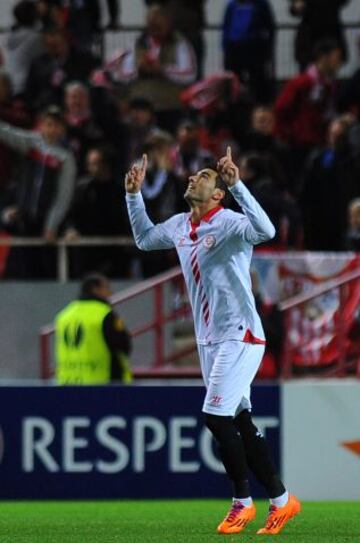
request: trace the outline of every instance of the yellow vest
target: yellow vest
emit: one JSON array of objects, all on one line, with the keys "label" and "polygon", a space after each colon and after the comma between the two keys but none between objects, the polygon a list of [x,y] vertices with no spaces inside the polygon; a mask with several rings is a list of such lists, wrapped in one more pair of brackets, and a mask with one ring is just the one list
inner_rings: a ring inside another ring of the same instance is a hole
[{"label": "yellow vest", "polygon": [[108,384],[111,379],[111,352],[105,341],[103,333],[103,323],[105,318],[111,311],[111,306],[96,300],[80,300],[70,303],[56,316],[55,327],[56,377],[59,384],[80,385]]}]

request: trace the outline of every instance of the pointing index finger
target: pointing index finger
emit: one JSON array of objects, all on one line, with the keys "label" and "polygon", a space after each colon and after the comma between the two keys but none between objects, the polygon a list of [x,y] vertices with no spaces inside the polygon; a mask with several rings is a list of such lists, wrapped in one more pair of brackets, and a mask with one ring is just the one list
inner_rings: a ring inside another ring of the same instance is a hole
[{"label": "pointing index finger", "polygon": [[231,148],[232,147],[228,146],[227,147],[226,157],[230,160],[232,160],[232,153]]},{"label": "pointing index finger", "polygon": [[143,154],[142,158],[141,169],[142,173],[145,174],[147,167],[148,160],[147,155],[148,154]]}]

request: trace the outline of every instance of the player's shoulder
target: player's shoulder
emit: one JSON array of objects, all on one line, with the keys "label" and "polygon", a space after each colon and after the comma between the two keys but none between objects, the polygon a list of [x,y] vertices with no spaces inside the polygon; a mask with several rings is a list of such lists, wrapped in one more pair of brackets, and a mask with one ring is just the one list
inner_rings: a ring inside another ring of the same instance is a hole
[{"label": "player's shoulder", "polygon": [[236,211],[229,209],[224,209],[221,215],[221,218],[225,221],[229,223],[238,222],[243,220],[243,219],[247,217],[242,213],[240,211]]},{"label": "player's shoulder", "polygon": [[187,219],[188,221],[189,213],[181,212],[183,213],[179,213],[175,214],[169,218],[166,222],[166,225],[169,225],[175,227],[182,225]]}]

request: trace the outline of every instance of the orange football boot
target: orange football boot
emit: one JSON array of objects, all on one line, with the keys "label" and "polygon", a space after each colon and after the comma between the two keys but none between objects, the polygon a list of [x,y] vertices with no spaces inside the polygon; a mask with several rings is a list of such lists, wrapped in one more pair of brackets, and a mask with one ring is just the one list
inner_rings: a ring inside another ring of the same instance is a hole
[{"label": "orange football boot", "polygon": [[225,518],[220,524],[217,529],[218,533],[223,534],[232,534],[241,532],[247,525],[251,521],[255,518],[256,514],[256,510],[254,504],[248,507],[244,506],[238,502],[234,502],[229,512]]},{"label": "orange football boot", "polygon": [[288,501],[286,505],[282,507],[277,507],[274,505],[270,505],[269,512],[266,524],[264,528],[258,530],[257,534],[268,534],[273,535],[277,534],[284,528],[288,521],[296,515],[301,511],[301,503],[295,496],[290,494]]}]

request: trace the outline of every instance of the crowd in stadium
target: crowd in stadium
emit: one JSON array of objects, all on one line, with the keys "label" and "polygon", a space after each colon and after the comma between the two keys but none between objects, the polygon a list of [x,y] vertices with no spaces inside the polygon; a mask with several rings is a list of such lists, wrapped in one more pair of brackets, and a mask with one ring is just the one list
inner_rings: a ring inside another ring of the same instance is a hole
[{"label": "crowd in stadium", "polygon": [[[265,250],[308,250],[323,251],[360,250],[360,68],[349,81],[338,82],[338,73],[348,53],[340,16],[347,1],[289,0],[289,10],[299,21],[294,50],[300,74],[280,85],[274,78],[274,46],[276,26],[268,0],[230,0],[224,13],[223,28],[224,72],[204,76],[204,37],[206,0],[145,0],[148,9],[143,31],[132,50],[122,50],[106,63],[99,53],[99,2],[35,1],[22,0],[13,8],[14,23],[1,54],[0,93],[0,227],[4,235],[41,236],[50,244],[43,250],[15,248],[5,254],[4,278],[55,277],[55,253],[51,245],[59,236],[71,240],[84,236],[106,236],[129,235],[130,230],[124,199],[124,171],[145,152],[149,155],[149,170],[142,192],[150,215],[155,223],[187,208],[183,198],[188,176],[222,156],[227,146],[231,145],[243,180],[270,217],[278,234],[265,246]],[[113,277],[150,276],[176,264],[172,253],[137,254],[133,248],[71,248],[71,277],[80,277],[92,269]],[[121,32],[119,3],[108,0],[109,21],[106,28]],[[134,262],[140,265],[140,272],[135,270]]]}]

